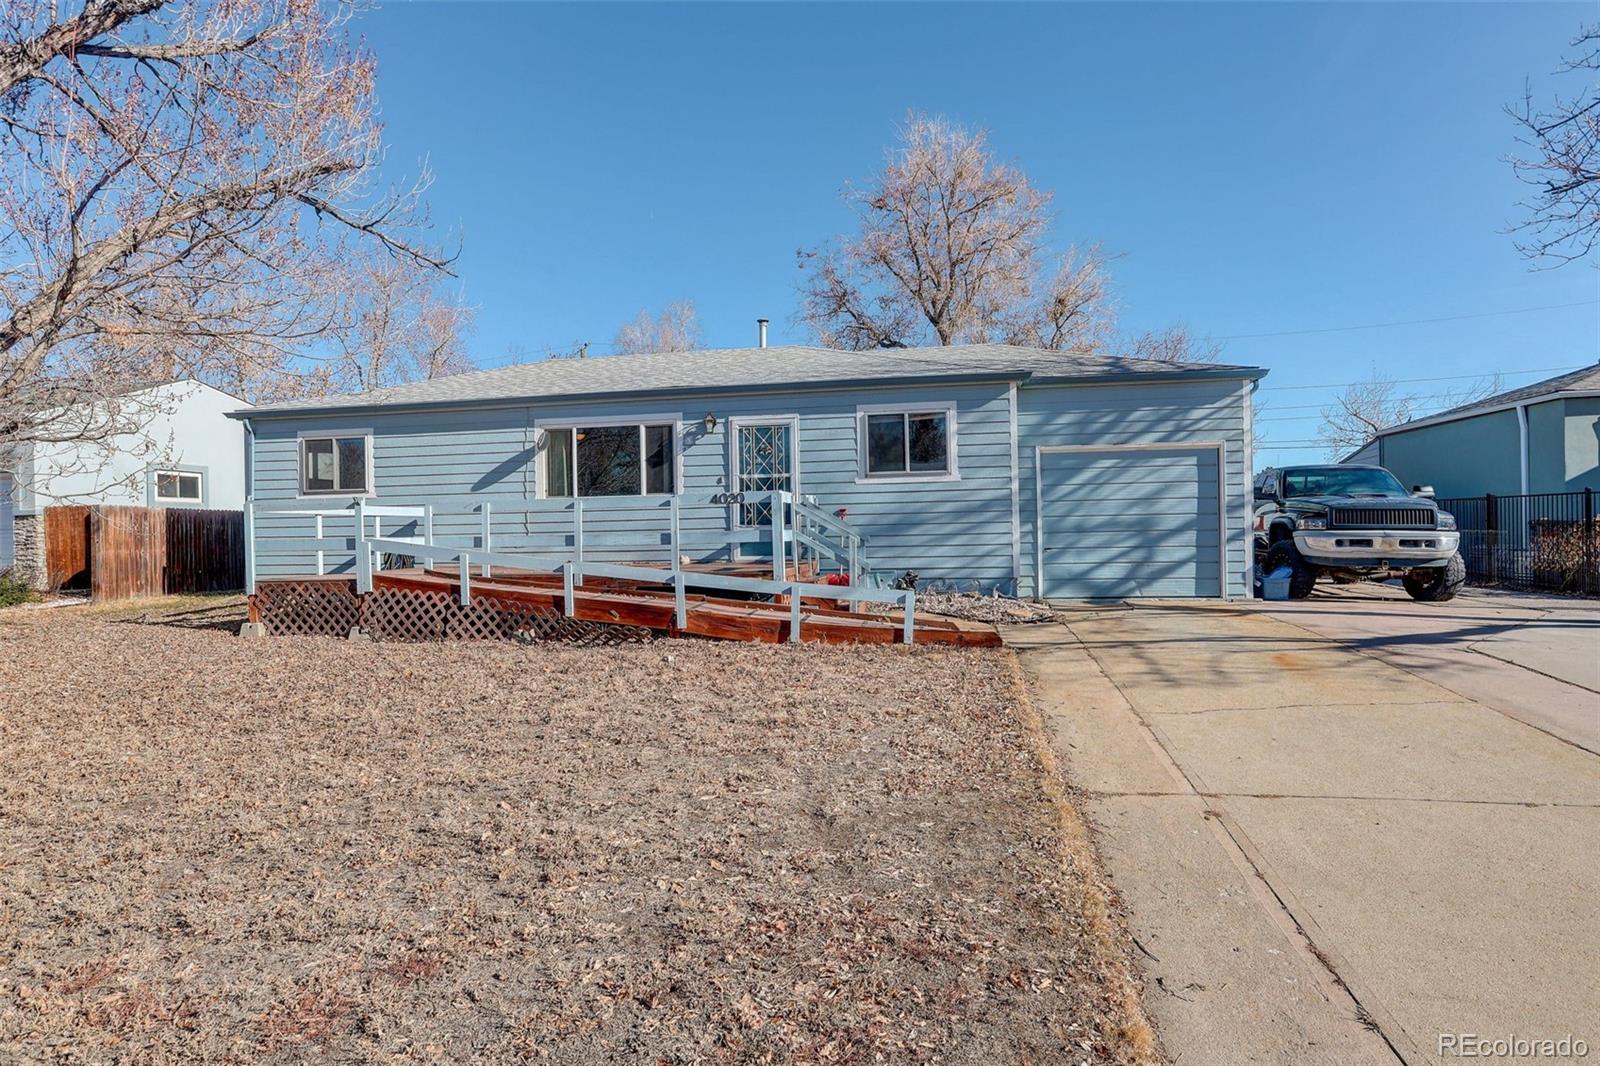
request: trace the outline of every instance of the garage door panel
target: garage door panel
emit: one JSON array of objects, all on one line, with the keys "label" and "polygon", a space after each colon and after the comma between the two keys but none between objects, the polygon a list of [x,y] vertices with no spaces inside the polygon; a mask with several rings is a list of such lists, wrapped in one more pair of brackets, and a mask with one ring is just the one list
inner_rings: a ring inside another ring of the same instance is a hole
[{"label": "garage door panel", "polygon": [[[1109,467],[1103,474],[1077,476],[1058,480],[1048,479],[1044,489],[1046,497],[1058,499],[1076,495],[1085,488],[1091,488],[1108,497],[1117,496],[1124,498],[1140,496],[1152,486],[1169,486],[1187,492],[1196,479],[1197,468],[1192,464],[1185,468],[1133,477]],[[1207,468],[1198,468],[1199,475],[1214,481],[1217,466],[1213,463]]]},{"label": "garage door panel", "polygon": [[1211,596],[1210,592],[1197,594],[1194,590],[1194,582],[1185,575],[1167,579],[1153,579],[1146,577],[1131,576],[1077,582],[1071,595],[1052,593],[1051,597],[1057,599],[1082,599],[1086,600],[1115,599],[1187,599],[1200,595]]},{"label": "garage door panel", "polygon": [[[1140,591],[1118,593],[1123,596],[1136,595],[1194,595],[1186,590],[1194,580],[1193,572],[1182,563],[1175,563],[1146,567],[1140,564],[1108,564],[1087,579],[1080,579],[1084,585],[1097,585],[1120,584]],[[1144,591],[1159,584],[1168,590],[1160,593]],[[1217,575],[1214,568],[1209,575],[1201,575],[1215,581]]]},{"label": "garage door panel", "polygon": [[1137,550],[1152,550],[1164,546],[1179,546],[1189,549],[1219,547],[1220,537],[1213,524],[1209,529],[1190,526],[1164,528],[1160,525],[1119,527],[1110,525],[1091,525],[1067,523],[1048,527],[1046,547],[1070,555],[1087,547],[1094,547],[1102,544],[1127,545]]},{"label": "garage door panel", "polygon": [[1159,484],[1148,486],[1142,491],[1132,491],[1127,487],[1105,495],[1092,495],[1096,490],[1086,487],[1077,494],[1043,498],[1044,503],[1065,513],[1088,513],[1111,514],[1149,505],[1152,500],[1160,501],[1164,510],[1180,511],[1184,513],[1218,513],[1216,500],[1198,500],[1193,495],[1193,482],[1186,484]]},{"label": "garage door panel", "polygon": [[[1054,521],[1050,523],[1051,528],[1070,528],[1074,523],[1105,528],[1147,529],[1152,528],[1204,528],[1207,522],[1215,525],[1218,516],[1215,508],[1196,507],[1192,505],[1175,506],[1169,501],[1131,501],[1127,507],[1104,510],[1078,510],[1064,511],[1060,505],[1053,511],[1046,509]],[[1140,510],[1161,507],[1157,510]]]},{"label": "garage door panel", "polygon": [[1173,540],[1155,544],[1091,544],[1068,547],[1045,547],[1045,566],[1052,562],[1069,567],[1075,563],[1092,562],[1099,559],[1182,559],[1194,565],[1203,565],[1206,555],[1210,555],[1213,565],[1219,555],[1217,542],[1194,544],[1174,543]]},{"label": "garage door panel", "polygon": [[1221,595],[1222,582],[1219,487],[1222,473],[1215,447],[1174,446],[1170,448],[1043,452],[1040,457],[1039,510],[1042,527],[1041,590],[1045,596],[1063,598],[1183,597]]},{"label": "garage door panel", "polygon": [[[1062,483],[1108,478],[1114,475],[1122,480],[1133,481],[1172,479],[1195,469],[1197,465],[1202,469],[1216,469],[1216,456],[1202,457],[1192,455],[1187,458],[1170,456],[1154,452],[1146,452],[1146,464],[1136,469],[1130,468],[1125,460],[1120,458],[1104,461],[1090,460],[1075,464],[1072,470],[1060,470]],[[1058,456],[1071,453],[1051,453]]]}]

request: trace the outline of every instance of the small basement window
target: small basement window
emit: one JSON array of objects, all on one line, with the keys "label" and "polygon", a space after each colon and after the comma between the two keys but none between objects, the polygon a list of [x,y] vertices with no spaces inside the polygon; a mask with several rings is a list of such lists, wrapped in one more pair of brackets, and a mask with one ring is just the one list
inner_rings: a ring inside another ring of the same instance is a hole
[{"label": "small basement window", "polygon": [[364,435],[340,435],[336,436],[301,438],[301,491],[303,495],[365,495],[371,493],[370,437]]},{"label": "small basement window", "polygon": [[955,471],[953,439],[954,411],[949,408],[938,410],[863,411],[861,419],[861,467],[866,477],[937,477],[953,475]]},{"label": "small basement window", "polygon": [[546,498],[558,498],[673,494],[675,486],[674,424],[628,424],[549,428],[544,429],[544,486]]},{"label": "small basement window", "polygon": [[155,496],[158,501],[199,503],[203,496],[202,474],[198,472],[172,471],[158,471],[155,475]]}]

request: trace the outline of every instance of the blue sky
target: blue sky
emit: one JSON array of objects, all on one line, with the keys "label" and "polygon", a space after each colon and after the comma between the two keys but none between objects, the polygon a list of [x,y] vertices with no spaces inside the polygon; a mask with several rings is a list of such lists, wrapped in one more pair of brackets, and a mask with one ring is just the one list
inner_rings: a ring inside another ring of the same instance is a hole
[{"label": "blue sky", "polygon": [[[1504,162],[1515,133],[1501,106],[1520,97],[1525,77],[1543,94],[1580,88],[1548,77],[1590,8],[1583,4],[573,4],[441,2],[392,3],[360,18],[356,29],[378,56],[390,178],[402,179],[426,156],[436,178],[430,197],[435,221],[463,238],[458,270],[466,299],[480,309],[471,349],[484,366],[587,339],[602,353],[622,320],[682,297],[697,302],[707,346],[753,344],[755,317],[771,318],[774,343],[809,339],[796,321],[796,252],[850,228],[840,187],[870,177],[909,108],[989,129],[994,150],[1055,195],[1055,242],[1099,242],[1123,255],[1114,268],[1124,327],[1135,331],[1184,320],[1196,332],[1226,339],[1224,359],[1267,366],[1264,463],[1321,456],[1292,444],[1312,437],[1331,386],[1382,370],[1403,379],[1503,372],[1508,388],[1600,357],[1600,272],[1592,262],[1532,271],[1505,232],[1523,192]],[[1408,384],[1438,406],[1465,380]],[[1465,315],[1486,317],[1339,332],[1296,332]]]}]

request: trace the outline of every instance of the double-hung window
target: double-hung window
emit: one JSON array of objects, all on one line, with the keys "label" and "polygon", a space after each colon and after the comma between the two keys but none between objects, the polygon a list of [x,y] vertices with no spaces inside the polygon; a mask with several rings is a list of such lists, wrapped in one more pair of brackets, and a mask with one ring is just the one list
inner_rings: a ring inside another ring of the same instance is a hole
[{"label": "double-hung window", "polygon": [[902,409],[865,408],[859,413],[860,469],[866,478],[952,477],[956,474],[955,411],[950,407],[925,409],[910,407]]},{"label": "double-hung window", "polygon": [[675,493],[675,423],[644,422],[544,428],[544,495],[549,498],[660,495]]},{"label": "double-hung window", "polygon": [[372,491],[371,442],[370,435],[364,433],[301,437],[300,442],[300,487],[302,495],[369,495]]}]

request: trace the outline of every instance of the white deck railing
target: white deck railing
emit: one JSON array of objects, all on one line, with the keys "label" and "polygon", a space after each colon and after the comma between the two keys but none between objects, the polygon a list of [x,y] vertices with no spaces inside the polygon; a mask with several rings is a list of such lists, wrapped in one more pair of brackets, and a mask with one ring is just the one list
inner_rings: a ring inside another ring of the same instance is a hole
[{"label": "white deck railing", "polygon": [[[861,535],[848,524],[780,490],[771,495],[772,576],[770,580],[685,570],[679,497],[661,503],[605,507],[607,515],[623,510],[666,509],[667,568],[595,561],[587,556],[587,540],[598,539],[611,548],[634,546],[659,551],[663,545],[659,533],[648,543],[626,540],[627,534],[584,534],[584,500],[486,500],[474,506],[479,515],[478,545],[467,547],[438,543],[434,536],[435,511],[432,505],[406,506],[375,505],[360,499],[343,508],[246,503],[245,518],[247,591],[256,588],[255,517],[291,515],[314,519],[316,572],[325,575],[326,519],[336,517],[351,521],[357,592],[371,592],[374,575],[381,572],[383,553],[419,558],[430,568],[438,559],[453,559],[458,565],[460,602],[471,603],[474,564],[480,568],[481,579],[492,579],[494,566],[562,574],[566,615],[573,614],[575,590],[582,587],[586,576],[616,578],[672,587],[678,628],[686,627],[688,588],[789,597],[791,641],[800,641],[802,596],[899,606],[904,610],[902,640],[913,643],[915,594],[912,590],[865,587],[868,571]],[[520,513],[550,514],[571,508],[571,548],[567,551],[504,552],[495,550],[493,523],[495,514]],[[819,563],[825,557],[841,567],[850,584],[839,586],[799,580],[808,550]],[[723,545],[763,540],[761,529],[698,536],[699,542]],[[382,533],[384,519],[402,519],[419,532],[409,535]]]}]

